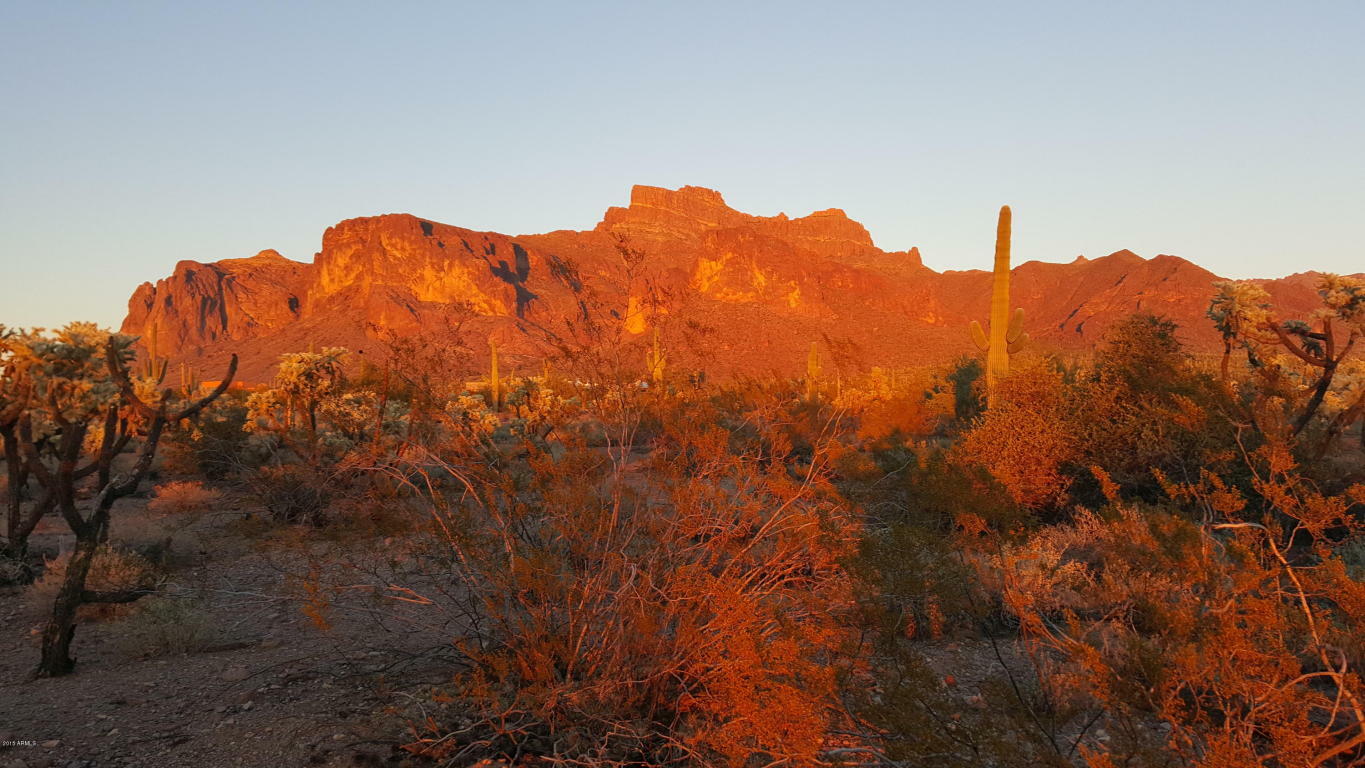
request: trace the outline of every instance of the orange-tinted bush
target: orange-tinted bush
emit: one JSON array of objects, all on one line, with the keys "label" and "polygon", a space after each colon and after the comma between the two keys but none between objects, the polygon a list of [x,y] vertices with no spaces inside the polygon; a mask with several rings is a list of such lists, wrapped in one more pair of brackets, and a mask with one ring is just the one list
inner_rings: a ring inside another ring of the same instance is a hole
[{"label": "orange-tinted bush", "polygon": [[471,727],[435,720],[410,749],[457,762],[529,751],[562,763],[744,765],[755,759],[811,765],[827,742],[837,692],[832,654],[841,641],[840,618],[850,599],[839,559],[849,552],[858,528],[824,484],[818,462],[799,475],[781,456],[735,455],[729,432],[698,420],[700,407],[659,417],[662,431],[651,459],[637,465],[608,452],[574,445],[547,454],[532,450],[526,474],[445,454],[446,470],[465,479],[473,506],[435,508],[444,521],[453,576],[468,596],[456,609],[477,617],[475,632],[459,644],[470,665],[455,691]]},{"label": "orange-tinted bush", "polygon": [[1019,367],[998,384],[997,402],[961,441],[959,457],[963,463],[982,467],[1001,483],[1015,501],[1028,508],[1047,509],[1064,503],[1070,483],[1063,466],[1078,455],[1076,431],[1069,415],[1067,397],[1061,373],[1039,360]]}]

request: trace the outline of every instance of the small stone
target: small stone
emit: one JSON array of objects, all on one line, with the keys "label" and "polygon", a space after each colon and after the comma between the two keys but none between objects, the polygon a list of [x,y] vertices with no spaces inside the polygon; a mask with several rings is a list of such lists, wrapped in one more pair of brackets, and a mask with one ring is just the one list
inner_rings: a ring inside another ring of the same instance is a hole
[{"label": "small stone", "polygon": [[246,680],[250,675],[249,671],[243,666],[238,665],[227,668],[221,675],[221,679],[227,682],[240,682]]},{"label": "small stone", "polygon": [[106,735],[110,737],[118,735],[120,731],[117,727],[109,731]]},{"label": "small stone", "polygon": [[60,740],[52,739],[54,740],[50,740],[42,742],[41,746],[47,749],[51,749],[59,747],[61,744]]},{"label": "small stone", "polygon": [[341,733],[337,733],[332,736],[332,741],[343,741],[347,738],[345,734]]},{"label": "small stone", "polygon": [[241,706],[242,711],[250,711],[254,705],[254,701],[249,700]]}]

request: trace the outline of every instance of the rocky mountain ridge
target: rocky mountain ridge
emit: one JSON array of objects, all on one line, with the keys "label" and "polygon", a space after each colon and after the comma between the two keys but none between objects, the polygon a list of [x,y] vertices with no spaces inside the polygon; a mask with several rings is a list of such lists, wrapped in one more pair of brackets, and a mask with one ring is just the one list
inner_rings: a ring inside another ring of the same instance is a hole
[{"label": "rocky mountain ridge", "polygon": [[[802,368],[811,341],[820,342],[840,371],[934,363],[972,352],[966,324],[987,314],[991,282],[988,270],[937,272],[924,266],[917,249],[890,253],[877,248],[867,230],[836,207],[796,218],[751,216],[728,207],[717,191],[691,186],[674,190],[636,185],[628,206],[609,208],[594,229],[517,236],[475,231],[403,214],[353,218],[329,228],[312,263],[293,261],[270,249],[247,258],[211,262],[181,261],[170,276],[135,290],[122,331],[141,335],[156,327],[160,353],[174,361],[211,366],[234,351],[241,356],[245,381],[264,381],[282,352],[338,344],[364,354],[379,354],[385,334],[444,333],[458,317],[466,337],[499,339],[513,368],[538,369],[549,339],[566,333],[585,312],[605,312],[623,320],[624,333],[609,344],[644,344],[647,329],[658,326],[672,364],[721,376],[792,375]],[[1093,346],[1112,323],[1138,310],[1168,316],[1180,324],[1185,341],[1197,350],[1214,351],[1220,344],[1204,313],[1218,276],[1180,257],[1162,255],[1146,259],[1123,249],[1107,256],[1064,263],[1026,262],[1013,269],[1013,303],[1026,309],[1029,334],[1044,348],[1079,350]],[[1287,313],[1310,311],[1317,301],[1311,273],[1263,282]]]}]

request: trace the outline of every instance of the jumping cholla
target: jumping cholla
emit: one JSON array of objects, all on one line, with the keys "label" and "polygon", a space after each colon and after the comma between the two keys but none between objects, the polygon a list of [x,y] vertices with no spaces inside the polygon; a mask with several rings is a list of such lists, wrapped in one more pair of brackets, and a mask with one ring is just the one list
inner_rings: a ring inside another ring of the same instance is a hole
[{"label": "jumping cholla", "polygon": [[986,379],[988,396],[988,406],[994,407],[998,382],[1009,374],[1009,355],[1017,352],[1025,346],[1029,339],[1028,334],[1023,332],[1024,312],[1023,308],[1016,308],[1011,316],[1009,307],[1011,214],[1009,206],[1002,206],[999,215],[995,253],[989,338],[977,321],[972,321],[970,328],[973,339],[978,347],[987,353]]}]

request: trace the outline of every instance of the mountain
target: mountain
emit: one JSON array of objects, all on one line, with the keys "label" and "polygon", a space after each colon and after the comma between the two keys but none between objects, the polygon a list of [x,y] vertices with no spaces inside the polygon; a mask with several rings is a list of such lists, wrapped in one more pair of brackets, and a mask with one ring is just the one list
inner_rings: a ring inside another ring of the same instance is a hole
[{"label": "mountain", "polygon": [[[610,207],[594,229],[517,236],[475,231],[403,214],[348,219],[326,230],[312,263],[292,261],[269,249],[247,258],[211,262],[181,261],[168,278],[137,287],[121,331],[144,335],[156,327],[160,355],[212,372],[232,352],[240,354],[244,381],[267,380],[280,354],[312,347],[344,346],[362,354],[381,355],[386,335],[444,334],[460,318],[466,339],[497,338],[512,369],[539,370],[549,339],[581,330],[583,313],[614,313],[626,329],[618,344],[644,346],[650,328],[658,327],[672,365],[717,376],[793,374],[802,369],[811,341],[820,341],[829,362],[843,371],[934,363],[974,351],[966,329],[970,319],[987,319],[991,276],[983,270],[937,272],[924,266],[917,249],[889,253],[876,247],[865,227],[834,208],[797,218],[751,216],[728,207],[719,192],[690,186],[674,190],[636,185],[627,207]],[[1013,268],[1012,303],[1025,309],[1028,331],[1041,348],[1078,351],[1094,346],[1111,324],[1138,310],[1167,316],[1180,324],[1185,341],[1198,351],[1216,351],[1220,341],[1204,315],[1217,276],[1183,259],[1162,254],[1148,260],[1123,249],[1106,257],[1062,263],[1027,262]],[[1281,308],[1289,314],[1308,312],[1317,302],[1312,273],[1263,282]]]}]

